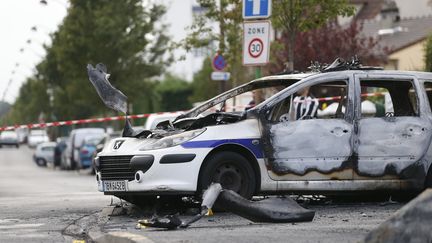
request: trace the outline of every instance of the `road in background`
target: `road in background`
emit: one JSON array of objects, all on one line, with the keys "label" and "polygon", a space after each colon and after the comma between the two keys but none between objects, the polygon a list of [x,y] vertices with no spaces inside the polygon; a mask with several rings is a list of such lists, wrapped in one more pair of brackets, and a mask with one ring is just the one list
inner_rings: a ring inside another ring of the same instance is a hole
[{"label": "road in background", "polygon": [[95,177],[73,171],[62,171],[44,167],[38,167],[32,160],[33,151],[23,145],[18,149],[11,147],[0,147],[0,242],[72,242],[73,238],[64,236],[62,231],[76,220],[85,216],[99,211],[110,203],[110,198],[97,191]]}]

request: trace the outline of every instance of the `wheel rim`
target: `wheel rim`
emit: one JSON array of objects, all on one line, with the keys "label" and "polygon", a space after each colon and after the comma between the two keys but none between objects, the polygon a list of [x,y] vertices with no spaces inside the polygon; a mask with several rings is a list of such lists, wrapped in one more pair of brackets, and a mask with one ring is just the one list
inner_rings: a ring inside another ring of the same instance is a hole
[{"label": "wheel rim", "polygon": [[221,184],[223,188],[231,190],[240,193],[244,179],[244,174],[238,167],[231,163],[226,163],[216,168],[213,178],[213,181]]}]

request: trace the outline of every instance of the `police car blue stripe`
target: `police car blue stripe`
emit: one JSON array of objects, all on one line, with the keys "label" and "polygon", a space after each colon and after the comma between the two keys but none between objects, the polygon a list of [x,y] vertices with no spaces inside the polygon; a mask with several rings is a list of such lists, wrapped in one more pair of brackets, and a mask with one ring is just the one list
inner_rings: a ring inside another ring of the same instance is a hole
[{"label": "police car blue stripe", "polygon": [[256,158],[263,158],[263,151],[261,147],[261,143],[259,143],[255,145],[252,143],[253,140],[260,141],[259,139],[225,139],[223,140],[212,140],[194,141],[190,141],[182,144],[181,146],[187,149],[196,148],[212,148],[225,144],[238,144],[242,145],[247,148],[254,154]]}]

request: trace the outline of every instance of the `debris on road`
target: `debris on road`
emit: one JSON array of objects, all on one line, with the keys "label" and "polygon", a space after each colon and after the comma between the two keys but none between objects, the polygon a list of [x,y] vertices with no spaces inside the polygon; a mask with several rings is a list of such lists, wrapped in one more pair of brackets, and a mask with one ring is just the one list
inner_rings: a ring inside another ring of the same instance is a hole
[{"label": "debris on road", "polygon": [[275,223],[296,222],[305,222],[313,220],[315,212],[302,207],[292,199],[288,197],[285,198],[275,197],[268,198],[260,201],[251,201],[244,198],[230,190],[223,190],[221,193],[217,201],[218,207],[219,205],[223,208],[237,215],[255,222],[271,222]]},{"label": "debris on road", "polygon": [[235,192],[230,190],[224,190],[219,183],[214,183],[204,192],[203,201],[201,205],[201,213],[186,221],[182,221],[177,214],[158,217],[157,216],[153,217],[149,220],[138,220],[139,225],[146,227],[163,228],[167,229],[186,228],[206,215],[211,215],[213,204],[217,201],[218,206],[225,210],[252,221],[255,222],[271,222],[275,223],[296,222],[304,222],[313,220],[315,212],[310,210],[305,209],[299,205],[291,198],[269,198],[259,201],[251,201],[244,198]]},{"label": "debris on road", "polygon": [[369,243],[376,242],[432,242],[432,236],[431,224],[432,214],[432,189],[426,190],[416,198],[403,207],[398,211],[389,219],[383,223],[377,228],[369,233],[366,237],[364,241]]}]

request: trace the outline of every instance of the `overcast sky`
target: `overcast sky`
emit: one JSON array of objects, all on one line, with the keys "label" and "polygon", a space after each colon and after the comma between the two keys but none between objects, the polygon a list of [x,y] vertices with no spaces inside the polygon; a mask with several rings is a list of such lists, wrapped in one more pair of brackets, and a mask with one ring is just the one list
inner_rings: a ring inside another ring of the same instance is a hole
[{"label": "overcast sky", "polygon": [[[0,33],[2,33],[0,40],[0,99],[1,99],[9,81],[12,80],[5,98],[6,102],[13,102],[17,96],[19,88],[25,79],[33,73],[35,64],[40,61],[44,54],[43,43],[49,44],[49,34],[55,31],[58,25],[66,14],[67,0],[49,0],[47,5],[40,4],[39,0],[2,0],[0,3]],[[30,30],[36,25],[37,31]],[[26,43],[29,39],[31,43]],[[19,50],[23,48],[22,52]]]},{"label": "overcast sky", "polygon": [[[33,74],[35,64],[42,60],[45,53],[42,45],[50,43],[49,33],[54,32],[66,14],[66,9],[68,5],[68,0],[45,0],[49,3],[46,5],[41,4],[39,0],[0,0],[0,33],[2,33],[0,40],[0,100],[5,90],[9,81],[12,80],[5,97],[6,101],[11,103],[17,98],[20,86],[26,78]],[[168,6],[168,10],[167,15],[163,17],[163,21],[169,24],[168,34],[177,41],[185,37],[185,33],[184,28],[192,23],[192,6],[195,0],[156,0]],[[191,79],[193,70],[190,62],[183,61],[177,63],[169,70],[184,78]],[[31,30],[34,25],[38,28],[36,32]],[[26,42],[31,39],[30,45]],[[184,72],[186,68],[189,72]],[[19,50],[23,48],[22,52]]]}]

